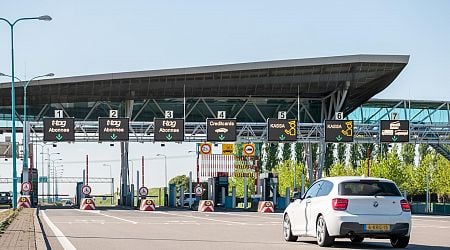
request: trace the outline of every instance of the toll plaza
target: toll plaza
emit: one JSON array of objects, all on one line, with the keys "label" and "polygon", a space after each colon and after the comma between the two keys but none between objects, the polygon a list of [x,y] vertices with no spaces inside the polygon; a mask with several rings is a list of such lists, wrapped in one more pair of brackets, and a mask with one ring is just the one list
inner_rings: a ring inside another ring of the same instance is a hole
[{"label": "toll plaza", "polygon": [[[45,154],[44,145],[60,145],[84,142],[89,143],[116,144],[120,146],[120,181],[118,203],[123,206],[136,206],[135,196],[141,185],[130,183],[134,173],[130,174],[129,143],[158,143],[162,144],[194,142],[192,150],[197,151],[197,179],[188,192],[192,194],[196,185],[203,181],[207,184],[205,195],[217,205],[227,207],[231,191],[229,177],[240,177],[253,180],[255,192],[246,196],[248,200],[271,201],[282,209],[279,193],[276,174],[265,170],[263,143],[302,143],[305,149],[304,160],[307,167],[306,178],[311,181],[323,176],[324,156],[321,152],[314,162],[311,144],[318,145],[318,151],[325,152],[327,143],[402,142],[411,141],[430,144],[449,158],[449,152],[441,145],[449,143],[449,122],[430,125],[426,118],[445,111],[446,103],[431,103],[425,108],[410,102],[408,108],[412,112],[397,112],[399,108],[407,109],[403,101],[369,99],[389,85],[408,63],[409,56],[383,55],[352,55],[323,58],[299,59],[200,67],[123,73],[62,78],[32,82],[28,88],[29,95],[34,97],[27,103],[30,118],[27,122],[26,130],[17,130],[29,139],[29,145],[19,145],[19,154],[27,147],[29,154],[23,156],[29,164],[23,164],[23,182],[31,181],[33,188],[29,195],[35,206],[39,189],[38,180],[50,182],[48,176],[39,176],[39,162],[33,154],[41,146],[41,154]],[[11,157],[11,128],[6,126],[0,129],[2,133],[1,140],[2,157]],[[87,184],[88,159],[81,169],[76,184],[77,196],[83,197],[80,187]],[[157,198],[163,197],[164,205],[176,205],[176,193],[167,184],[164,190]],[[3,117],[11,111],[8,105],[11,100],[6,91],[0,91],[0,106]],[[244,148],[232,153],[230,146],[223,145],[236,143]],[[213,152],[214,145],[221,145],[223,152]],[[424,109],[433,110],[428,116],[421,115]],[[363,109],[370,110],[371,114],[361,116]],[[17,87],[18,96],[22,95],[22,89]],[[23,100],[18,98],[18,105],[23,105]],[[3,84],[0,89],[7,88],[9,84]]]}]

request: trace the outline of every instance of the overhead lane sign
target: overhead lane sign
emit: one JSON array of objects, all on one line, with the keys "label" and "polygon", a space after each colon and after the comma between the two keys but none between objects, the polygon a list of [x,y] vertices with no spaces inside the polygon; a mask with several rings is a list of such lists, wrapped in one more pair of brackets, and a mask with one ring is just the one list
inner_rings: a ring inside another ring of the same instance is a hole
[{"label": "overhead lane sign", "polygon": [[160,141],[167,142],[174,141],[178,142],[180,141],[184,141],[184,119],[180,118],[155,118],[154,121],[154,140],[156,141]]},{"label": "overhead lane sign", "polygon": [[380,142],[394,143],[399,142],[409,142],[409,121],[407,120],[381,120],[380,125]]},{"label": "overhead lane sign", "polygon": [[74,118],[44,118],[43,122],[44,124],[44,141],[54,142],[71,141],[75,141],[74,122]]},{"label": "overhead lane sign", "polygon": [[99,119],[98,117],[99,131],[99,141],[128,141],[129,139],[129,118],[110,118],[100,117]]},{"label": "overhead lane sign", "polygon": [[267,120],[268,134],[268,141],[288,142],[292,142],[297,140],[297,121],[292,119],[278,119],[270,118]]},{"label": "overhead lane sign", "polygon": [[208,119],[206,120],[207,126],[207,141],[216,142],[225,142],[236,141],[236,119]]},{"label": "overhead lane sign", "polygon": [[326,120],[325,123],[325,142],[333,143],[346,142],[353,142],[353,120]]}]

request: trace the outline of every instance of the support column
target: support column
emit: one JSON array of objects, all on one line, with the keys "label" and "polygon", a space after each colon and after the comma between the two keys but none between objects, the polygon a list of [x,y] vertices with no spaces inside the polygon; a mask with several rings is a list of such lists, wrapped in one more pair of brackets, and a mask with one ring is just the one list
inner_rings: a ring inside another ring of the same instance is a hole
[{"label": "support column", "polygon": [[[121,175],[120,198],[120,204],[126,206],[132,206],[132,197],[128,181],[129,177],[129,163],[128,158],[129,142],[120,142],[121,152]],[[132,117],[133,106],[134,102],[133,100],[128,100],[123,102],[124,107],[124,111],[123,116],[126,117]],[[131,177],[133,178],[133,173],[131,173]]]},{"label": "support column", "polygon": [[308,142],[306,148],[306,152],[305,157],[306,155],[306,161],[308,173],[308,177],[311,184],[314,180],[314,166],[312,160],[311,143]]},{"label": "support column", "polygon": [[319,152],[320,152],[319,156],[319,160],[317,172],[317,179],[323,178],[322,177],[323,171],[325,159],[326,149],[326,144],[324,140],[325,139],[321,139],[319,145]]}]

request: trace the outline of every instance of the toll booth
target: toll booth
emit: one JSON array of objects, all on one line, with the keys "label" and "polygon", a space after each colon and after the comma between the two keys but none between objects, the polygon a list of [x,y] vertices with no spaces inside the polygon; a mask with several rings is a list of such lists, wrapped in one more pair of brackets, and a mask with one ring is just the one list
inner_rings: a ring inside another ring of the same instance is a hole
[{"label": "toll booth", "polygon": [[[33,168],[28,172],[32,175],[29,175],[29,181],[31,184],[32,188],[30,192],[29,192],[31,204],[32,207],[36,207],[38,204],[38,190],[39,192],[38,186],[39,188],[38,181],[38,170],[35,168]],[[20,177],[21,182],[23,182],[23,172]]]},{"label": "toll booth", "polygon": [[82,193],[83,182],[77,182],[76,186],[76,190],[75,203],[77,207],[80,207],[81,199],[85,197],[84,196]]},{"label": "toll booth", "polygon": [[259,177],[259,183],[258,192],[261,196],[261,200],[264,201],[273,201],[275,205],[276,205],[278,197],[279,197],[278,186],[278,175],[275,173],[261,173]]},{"label": "toll booth", "polygon": [[214,201],[214,204],[221,205],[225,206],[225,199],[228,195],[229,182],[228,181],[228,173],[224,173],[218,172],[218,177],[209,178],[208,181],[208,199]]}]

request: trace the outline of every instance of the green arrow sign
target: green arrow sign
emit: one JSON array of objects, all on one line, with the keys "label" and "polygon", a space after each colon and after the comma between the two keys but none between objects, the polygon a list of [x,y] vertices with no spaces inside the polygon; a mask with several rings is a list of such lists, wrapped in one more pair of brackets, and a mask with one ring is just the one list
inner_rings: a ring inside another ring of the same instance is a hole
[{"label": "green arrow sign", "polygon": [[339,134],[336,138],[337,141],[341,141],[342,140],[342,136],[340,135]]},{"label": "green arrow sign", "polygon": [[284,134],[281,134],[279,137],[280,140],[283,141],[287,138],[286,137]]},{"label": "green arrow sign", "polygon": [[220,134],[218,137],[219,140],[223,141],[225,138],[224,134]]},{"label": "green arrow sign", "polygon": [[63,136],[59,133],[55,136],[56,140],[61,141],[63,138]]},{"label": "green arrow sign", "polygon": [[115,140],[119,137],[117,135],[113,133],[111,136],[112,141],[113,140]]},{"label": "green arrow sign", "polygon": [[398,137],[397,136],[393,136],[392,139],[392,141],[396,142],[398,139]]},{"label": "green arrow sign", "polygon": [[170,133],[165,136],[168,141],[169,139],[169,141],[173,139],[173,137]]}]

